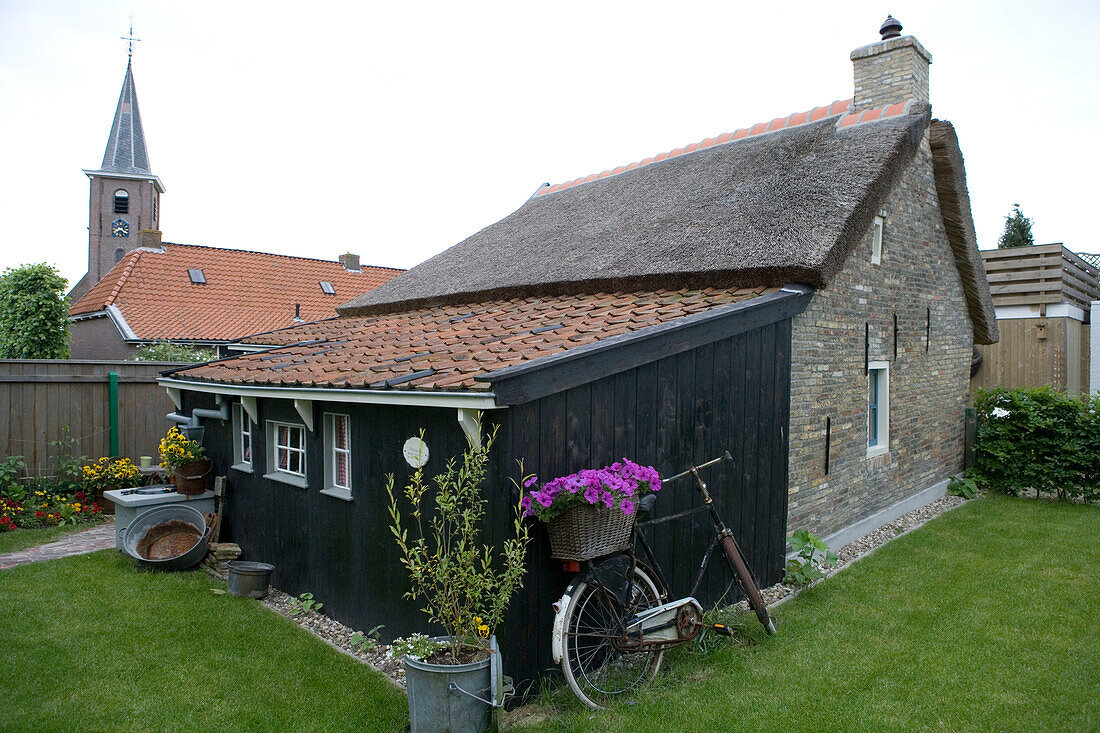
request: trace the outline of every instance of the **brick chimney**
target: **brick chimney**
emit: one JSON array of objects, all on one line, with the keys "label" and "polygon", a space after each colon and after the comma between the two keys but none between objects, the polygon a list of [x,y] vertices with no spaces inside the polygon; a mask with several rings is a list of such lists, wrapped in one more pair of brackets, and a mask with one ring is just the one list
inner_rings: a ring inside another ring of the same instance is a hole
[{"label": "brick chimney", "polygon": [[147,248],[162,248],[162,232],[158,230],[148,229],[144,229],[140,231],[139,246]]},{"label": "brick chimney", "polygon": [[853,63],[854,85],[853,112],[879,108],[913,99],[926,103],[930,102],[929,91],[929,67],[932,61],[930,53],[912,36],[900,36],[902,25],[889,15],[880,29],[882,40],[854,50],[850,56]]},{"label": "brick chimney", "polygon": [[346,270],[356,272],[360,271],[360,258],[358,254],[346,253],[339,256],[339,262]]}]

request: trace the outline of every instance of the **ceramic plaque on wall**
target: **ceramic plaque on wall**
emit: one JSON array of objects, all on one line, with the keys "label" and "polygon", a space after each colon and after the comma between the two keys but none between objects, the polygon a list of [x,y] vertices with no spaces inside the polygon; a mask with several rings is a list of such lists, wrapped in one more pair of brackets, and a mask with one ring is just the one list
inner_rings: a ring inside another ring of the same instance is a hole
[{"label": "ceramic plaque on wall", "polygon": [[414,468],[419,468],[425,465],[429,458],[429,449],[425,442],[419,437],[411,437],[403,444],[403,456],[407,463]]}]

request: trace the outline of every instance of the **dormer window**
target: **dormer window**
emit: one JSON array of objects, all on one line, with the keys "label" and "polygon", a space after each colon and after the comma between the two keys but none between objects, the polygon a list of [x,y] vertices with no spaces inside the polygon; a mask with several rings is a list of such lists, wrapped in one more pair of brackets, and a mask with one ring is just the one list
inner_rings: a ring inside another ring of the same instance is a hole
[{"label": "dormer window", "polygon": [[129,195],[127,191],[123,189],[115,190],[114,197],[114,213],[128,213],[128,209]]},{"label": "dormer window", "polygon": [[884,226],[884,217],[880,215],[874,218],[872,229],[872,240],[871,263],[876,265],[881,264]]},{"label": "dormer window", "polygon": [[188,269],[190,281],[195,284],[204,284],[207,282],[202,269]]},{"label": "dormer window", "polygon": [[319,283],[323,293],[328,294],[335,294],[334,288],[331,282],[325,281],[320,281]]}]

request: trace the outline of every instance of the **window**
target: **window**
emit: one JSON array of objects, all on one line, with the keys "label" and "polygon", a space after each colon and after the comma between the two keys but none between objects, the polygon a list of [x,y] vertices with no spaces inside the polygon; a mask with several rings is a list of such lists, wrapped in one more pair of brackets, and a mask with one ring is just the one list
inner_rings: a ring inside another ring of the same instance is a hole
[{"label": "window", "polygon": [[868,366],[867,457],[869,458],[887,453],[889,448],[889,362],[870,362]]},{"label": "window", "polygon": [[252,473],[252,444],[251,421],[240,403],[234,403],[233,408],[234,461],[232,468],[240,471]]},{"label": "window", "polygon": [[203,270],[195,268],[189,268],[188,271],[190,281],[195,284],[203,284],[207,283]]},{"label": "window", "polygon": [[335,294],[334,288],[331,282],[325,281],[319,281],[319,284],[324,294]]},{"label": "window", "polygon": [[348,500],[352,499],[351,486],[351,462],[349,418],[347,415],[326,413],[324,417],[325,425],[325,451],[326,455],[325,478],[325,487],[321,493]]},{"label": "window", "polygon": [[123,189],[115,190],[114,196],[113,209],[114,213],[128,213],[128,204],[129,196],[127,191]]},{"label": "window", "polygon": [[268,472],[263,477],[303,488],[307,487],[306,476],[305,425],[268,421],[267,425],[268,443]]},{"label": "window", "polygon": [[871,264],[881,264],[884,226],[884,217],[881,215],[875,217],[872,229],[872,241]]},{"label": "window", "polygon": [[125,254],[125,250],[122,248],[116,248],[115,252],[115,256],[116,264],[121,261]]}]

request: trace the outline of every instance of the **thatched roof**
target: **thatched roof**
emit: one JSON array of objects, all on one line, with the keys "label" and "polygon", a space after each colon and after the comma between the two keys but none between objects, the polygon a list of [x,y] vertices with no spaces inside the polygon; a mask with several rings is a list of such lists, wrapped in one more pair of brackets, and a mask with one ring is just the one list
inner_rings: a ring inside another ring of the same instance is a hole
[{"label": "thatched roof", "polygon": [[341,315],[363,315],[425,305],[505,297],[674,287],[775,286],[796,281],[823,288],[840,269],[849,251],[862,239],[895,180],[913,158],[928,123],[929,106],[917,103],[870,122],[841,126],[859,120],[837,116],[718,145],[551,193],[532,197],[516,212],[376,289],[338,308]]},{"label": "thatched roof", "polygon": [[965,292],[975,340],[978,344],[992,344],[1000,340],[994,306],[983,263],[977,245],[962,155],[956,134],[950,121],[933,120],[930,126],[930,144],[932,152],[935,182],[946,233],[954,254]]}]

